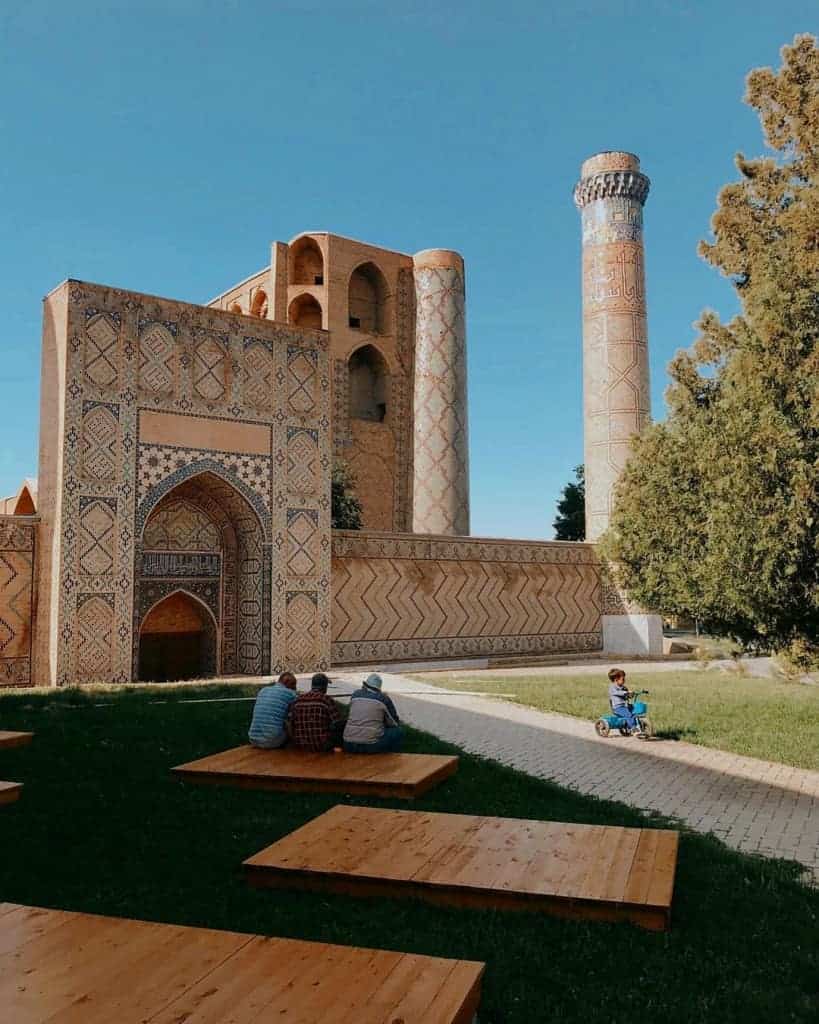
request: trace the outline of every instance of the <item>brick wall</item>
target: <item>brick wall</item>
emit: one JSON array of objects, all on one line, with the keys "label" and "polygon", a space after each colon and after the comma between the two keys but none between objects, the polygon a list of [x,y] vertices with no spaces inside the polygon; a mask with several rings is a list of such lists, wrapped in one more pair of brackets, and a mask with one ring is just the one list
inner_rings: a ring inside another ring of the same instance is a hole
[{"label": "brick wall", "polygon": [[334,531],[332,547],[332,660],[334,664],[523,653],[538,654],[601,650],[602,646],[600,573],[593,546],[581,543],[534,542]]}]

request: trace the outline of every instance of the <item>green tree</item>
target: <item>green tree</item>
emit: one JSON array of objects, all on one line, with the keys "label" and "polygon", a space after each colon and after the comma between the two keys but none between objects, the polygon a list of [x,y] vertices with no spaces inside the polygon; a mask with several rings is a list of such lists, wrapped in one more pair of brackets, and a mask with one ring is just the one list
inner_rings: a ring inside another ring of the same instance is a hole
[{"label": "green tree", "polygon": [[723,324],[715,312],[705,311],[698,324],[700,335],[690,350],[678,353],[670,365],[667,420],[648,429],[635,441],[634,455],[619,483],[611,526],[602,546],[631,597],[660,612],[693,615],[707,628],[758,648],[789,649],[807,659],[819,650],[819,236],[819,51],[815,38],[803,34],[783,48],[781,69],[755,69],[748,77],[745,101],[758,112],[770,155],[757,159],[735,158],[741,180],[722,188],[711,224],[713,239],[700,245],[700,256],[731,280],[741,303],[742,314]]},{"label": "green tree", "polygon": [[355,481],[352,473],[347,464],[342,461],[336,461],[333,466],[331,490],[331,524],[333,529],[354,530],[361,530],[362,506],[354,491]]},{"label": "green tree", "polygon": [[562,492],[562,496],[557,504],[557,516],[553,523],[555,540],[580,541],[585,540],[585,490],[584,465],[579,465],[574,468],[575,480],[568,482]]}]

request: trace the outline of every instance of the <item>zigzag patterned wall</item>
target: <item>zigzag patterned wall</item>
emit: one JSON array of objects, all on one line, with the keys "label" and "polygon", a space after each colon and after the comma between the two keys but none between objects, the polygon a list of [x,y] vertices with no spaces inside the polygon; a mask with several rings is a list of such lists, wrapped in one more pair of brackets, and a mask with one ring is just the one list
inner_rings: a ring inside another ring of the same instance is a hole
[{"label": "zigzag patterned wall", "polygon": [[36,525],[12,517],[0,516],[0,686],[23,686],[31,684],[31,653],[34,586],[34,564]]},{"label": "zigzag patterned wall", "polygon": [[435,657],[474,656],[520,653],[542,654],[602,649],[600,574],[593,547],[587,544],[505,541],[336,531],[333,536],[332,589],[332,659],[334,664]]}]

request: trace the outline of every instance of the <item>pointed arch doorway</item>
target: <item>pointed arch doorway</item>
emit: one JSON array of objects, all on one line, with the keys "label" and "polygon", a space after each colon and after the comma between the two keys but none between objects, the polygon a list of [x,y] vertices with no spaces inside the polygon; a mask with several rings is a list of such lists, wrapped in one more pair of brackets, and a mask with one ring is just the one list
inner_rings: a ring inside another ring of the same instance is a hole
[{"label": "pointed arch doorway", "polygon": [[155,605],[143,620],[139,644],[139,678],[146,681],[163,682],[207,677],[213,674],[217,661],[217,634],[212,614],[206,606],[184,591],[175,591]]}]

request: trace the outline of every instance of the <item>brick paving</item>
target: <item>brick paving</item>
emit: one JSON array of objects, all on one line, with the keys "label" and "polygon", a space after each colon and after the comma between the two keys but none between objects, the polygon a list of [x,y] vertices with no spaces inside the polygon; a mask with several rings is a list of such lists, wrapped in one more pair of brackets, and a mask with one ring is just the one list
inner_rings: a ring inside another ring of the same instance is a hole
[{"label": "brick paving", "polygon": [[[814,882],[819,882],[819,772],[808,771],[678,741],[645,741],[617,736],[597,738],[592,722],[524,707],[502,700],[447,691],[395,674],[383,673],[385,690],[395,696],[399,713],[410,724],[465,749],[584,794],[614,800],[672,817],[703,833],[713,833],[733,849],[800,861]],[[365,674],[349,673],[344,681],[358,684]]]}]

